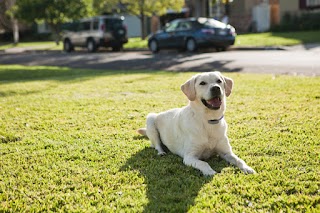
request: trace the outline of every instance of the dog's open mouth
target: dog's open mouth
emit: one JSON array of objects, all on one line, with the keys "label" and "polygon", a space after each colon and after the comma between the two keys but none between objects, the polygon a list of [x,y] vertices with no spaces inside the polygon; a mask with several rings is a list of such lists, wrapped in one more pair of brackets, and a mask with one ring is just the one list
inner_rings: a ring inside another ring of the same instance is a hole
[{"label": "dog's open mouth", "polygon": [[202,99],[202,103],[208,108],[211,109],[216,110],[220,109],[220,107],[222,103],[221,98],[219,97],[215,97],[209,100],[206,100]]}]

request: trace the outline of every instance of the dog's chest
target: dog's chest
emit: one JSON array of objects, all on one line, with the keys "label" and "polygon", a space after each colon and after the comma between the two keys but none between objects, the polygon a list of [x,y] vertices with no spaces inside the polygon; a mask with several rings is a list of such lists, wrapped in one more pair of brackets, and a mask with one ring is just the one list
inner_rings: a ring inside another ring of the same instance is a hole
[{"label": "dog's chest", "polygon": [[218,125],[213,125],[215,126],[210,126],[206,128],[205,127],[205,131],[203,134],[205,137],[202,138],[200,152],[201,158],[205,159],[211,157],[213,154],[215,150],[217,143],[223,139],[225,135],[225,130],[224,126]]}]

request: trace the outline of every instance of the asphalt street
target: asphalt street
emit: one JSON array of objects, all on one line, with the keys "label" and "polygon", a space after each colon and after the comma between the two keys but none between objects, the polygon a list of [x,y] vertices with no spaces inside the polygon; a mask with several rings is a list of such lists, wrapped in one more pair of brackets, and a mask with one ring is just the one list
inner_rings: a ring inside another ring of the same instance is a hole
[{"label": "asphalt street", "polygon": [[320,76],[320,44],[310,44],[305,46],[301,45],[292,47],[265,49],[253,49],[231,50],[223,52],[218,52],[207,50],[194,53],[189,53],[173,51],[162,51],[156,55],[148,51],[128,51],[118,52],[102,51],[95,53],[88,53],[84,51],[78,51],[70,53],[47,51],[31,51],[16,53],[12,53],[0,52],[0,64],[42,65],[71,67],[72,68],[83,68],[113,70],[157,70],[180,71],[196,71],[201,72],[205,71],[218,70],[226,72],[253,73],[266,73],[313,76]]}]

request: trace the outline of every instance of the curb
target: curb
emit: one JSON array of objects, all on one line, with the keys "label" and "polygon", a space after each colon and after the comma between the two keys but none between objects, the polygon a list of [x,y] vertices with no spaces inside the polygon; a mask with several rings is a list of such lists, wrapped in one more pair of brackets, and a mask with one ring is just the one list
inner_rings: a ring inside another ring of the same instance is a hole
[{"label": "curb", "polygon": [[244,51],[248,51],[252,50],[250,51],[263,50],[287,50],[283,47],[277,46],[273,46],[257,47],[248,47],[244,46],[242,47],[231,47],[228,49],[233,50]]},{"label": "curb", "polygon": [[[33,53],[50,52],[63,52],[63,50],[56,50],[40,49],[22,48],[17,49],[19,50],[14,50],[8,49],[4,50],[0,50],[0,53],[11,54]],[[230,47],[226,50],[229,51],[253,51],[262,50],[286,50],[285,48],[281,47]],[[126,52],[140,52],[149,51],[149,49],[147,48],[126,48],[121,51]]]}]

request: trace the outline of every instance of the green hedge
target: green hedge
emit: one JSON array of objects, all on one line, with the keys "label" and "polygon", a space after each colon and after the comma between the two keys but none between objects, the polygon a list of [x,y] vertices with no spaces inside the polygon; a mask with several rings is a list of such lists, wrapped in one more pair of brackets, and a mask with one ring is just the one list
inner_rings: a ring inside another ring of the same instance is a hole
[{"label": "green hedge", "polygon": [[317,13],[304,13],[300,15],[295,15],[288,13],[287,13],[283,16],[280,24],[271,28],[272,31],[299,31],[316,30],[320,30],[320,14],[319,12]]}]

